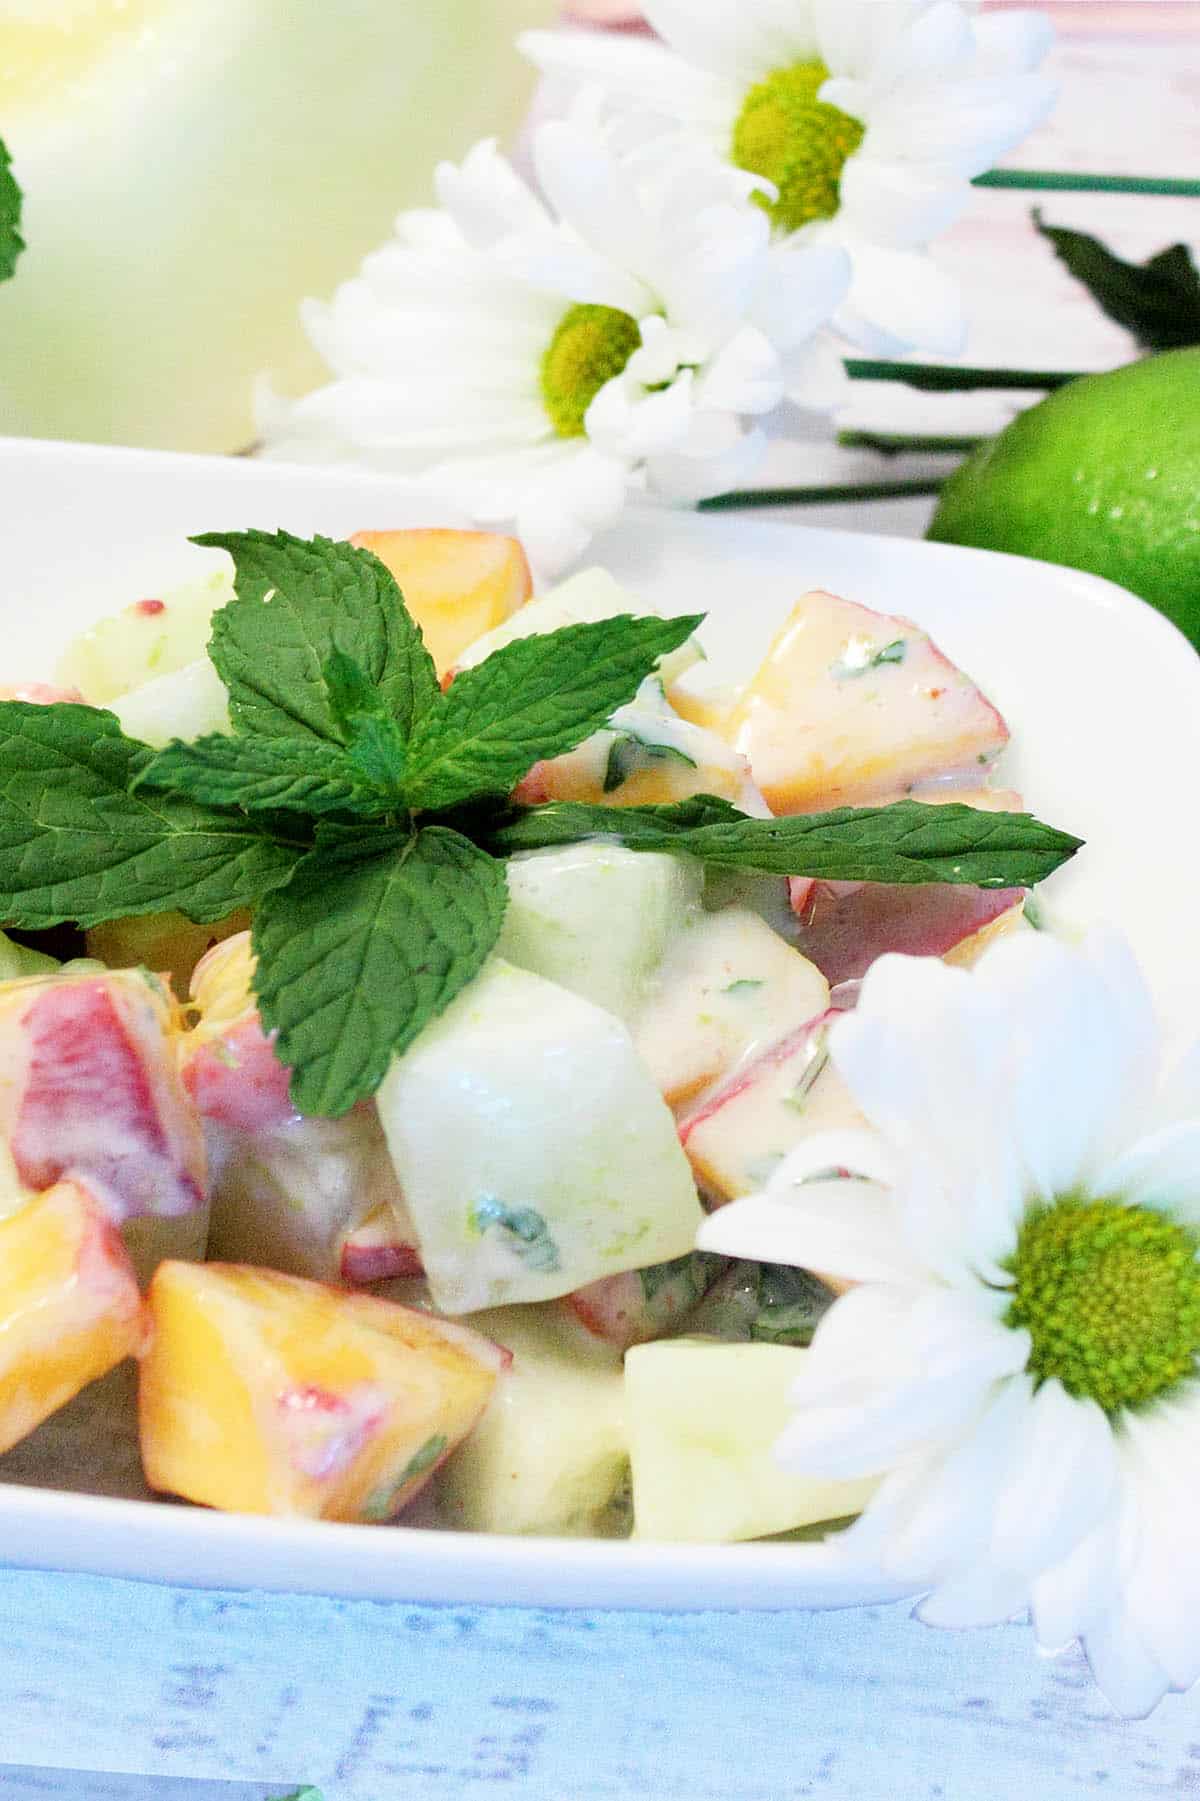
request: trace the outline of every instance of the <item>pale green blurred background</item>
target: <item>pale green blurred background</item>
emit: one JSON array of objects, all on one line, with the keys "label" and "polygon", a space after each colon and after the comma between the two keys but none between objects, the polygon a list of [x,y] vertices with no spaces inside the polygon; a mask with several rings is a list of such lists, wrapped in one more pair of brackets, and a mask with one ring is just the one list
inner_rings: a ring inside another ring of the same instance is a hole
[{"label": "pale green blurred background", "polygon": [[234,451],[252,440],[251,386],[263,370],[286,392],[301,392],[322,377],[296,323],[300,297],[327,294],[387,232],[400,207],[430,203],[432,167],[439,158],[459,156],[478,136],[513,133],[532,92],[532,75],[512,47],[518,28],[550,19],[554,0],[0,0],[0,127],[26,195],[24,230],[29,245],[15,280],[0,288],[0,432],[205,451]]}]

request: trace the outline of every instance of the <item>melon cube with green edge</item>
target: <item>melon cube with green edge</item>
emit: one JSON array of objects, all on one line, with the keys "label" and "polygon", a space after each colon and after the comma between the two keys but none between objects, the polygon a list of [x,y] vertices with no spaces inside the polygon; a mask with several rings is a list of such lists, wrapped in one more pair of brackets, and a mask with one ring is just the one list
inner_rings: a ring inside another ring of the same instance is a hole
[{"label": "melon cube with green edge", "polygon": [[924,632],[904,618],[884,615],[825,592],[812,592],[797,603],[724,727],[749,759],[754,780],[775,815],[887,802],[904,796],[913,785],[937,776],[989,767],[1009,739],[1003,718],[973,683],[943,655]]},{"label": "melon cube with green edge", "polygon": [[139,1428],[144,1469],[150,1486],[209,1506],[252,1513],[360,1522],[389,1520],[415,1496],[441,1460],[471,1430],[486,1405],[509,1354],[468,1328],[370,1296],[353,1294],[274,1271],[233,1265],[169,1262],[161,1264],[147,1294],[152,1329],[139,1376]]},{"label": "melon cube with green edge", "polygon": [[[624,615],[636,617],[659,616],[662,610],[624,587],[608,571],[595,567],[581,570],[546,593],[525,604],[506,621],[473,642],[457,659],[455,670],[473,667],[501,647],[527,636],[552,632],[575,624],[593,623]],[[664,681],[671,680],[703,656],[698,646],[691,640],[661,660],[658,671]]]},{"label": "melon cube with green edge", "polygon": [[117,614],[104,619],[72,641],[59,662],[57,674],[61,683],[79,688],[88,704],[103,707],[130,690],[172,673],[206,655],[213,613],[233,597],[232,569],[219,569],[161,596],[137,600]]},{"label": "melon cube with green edge", "polygon": [[525,552],[517,539],[497,533],[434,528],[355,532],[350,543],[371,552],[387,567],[400,589],[409,615],[416,621],[440,675],[450,670],[467,647],[482,635],[503,623],[532,594],[532,580]]},{"label": "melon cube with green edge", "polygon": [[227,692],[209,658],[204,656],[174,671],[148,681],[116,697],[109,705],[125,734],[159,749],[175,737],[188,741],[210,733],[230,733]]},{"label": "melon cube with green edge", "polygon": [[141,1349],[145,1322],[137,1282],[127,1253],[105,1207],[84,1183],[68,1179],[27,1200],[0,1222],[0,1450],[7,1450],[92,1382]]},{"label": "melon cube with green edge", "polygon": [[671,1105],[678,1105],[729,1075],[734,1068],[828,1006],[829,988],[821,973],[750,909],[732,905],[713,913],[702,913],[671,945],[657,972],[654,989],[633,1028],[638,1051]]},{"label": "melon cube with green edge", "polygon": [[592,841],[515,855],[505,863],[509,901],[497,950],[508,962],[558,984],[631,1024],[669,945],[700,911],[703,871],[691,858],[633,851],[612,842]]},{"label": "melon cube with green edge", "polygon": [[60,967],[58,959],[28,947],[10,938],[7,934],[0,932],[0,982],[19,980],[32,976],[50,973]]},{"label": "melon cube with green edge", "polygon": [[773,1446],[793,1415],[789,1395],[809,1353],[800,1347],[761,1343],[728,1344],[700,1338],[678,1338],[634,1347],[625,1358],[626,1412],[631,1460],[635,1539],[720,1544],[762,1537],[859,1513],[876,1490],[879,1477],[849,1481],[807,1477],[782,1470],[773,1458]]},{"label": "melon cube with green edge", "polygon": [[500,1308],[470,1317],[469,1324],[512,1351],[512,1365],[500,1378],[486,1413],[470,1437],[440,1469],[436,1481],[438,1512],[444,1524],[472,1531],[555,1536],[621,1536],[627,1529],[628,1454],[625,1431],[622,1367],[618,1350],[595,1339],[555,1306]]},{"label": "melon cube with green edge", "polygon": [[390,1067],[376,1098],[397,1178],[416,1227],[420,1253],[437,1307],[455,1315],[487,1306],[555,1298],[609,1273],[664,1262],[691,1250],[701,1217],[695,1186],[669,1112],[619,1019],[563,988],[496,957]]}]

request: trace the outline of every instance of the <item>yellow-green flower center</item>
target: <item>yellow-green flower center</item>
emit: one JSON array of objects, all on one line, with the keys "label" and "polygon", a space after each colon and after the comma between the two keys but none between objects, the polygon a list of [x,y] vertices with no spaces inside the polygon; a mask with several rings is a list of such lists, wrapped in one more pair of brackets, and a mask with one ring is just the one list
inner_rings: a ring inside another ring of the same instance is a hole
[{"label": "yellow-green flower center", "polygon": [[775,202],[758,197],[776,225],[789,231],[836,214],[840,200],[840,179],[846,162],[861,144],[866,130],[860,122],[837,107],[818,101],[816,95],[830,73],[821,61],[802,62],[775,71],[749,91],[733,129],[732,159],[738,167],[769,179],[780,192]]},{"label": "yellow-green flower center", "polygon": [[1093,1398],[1107,1412],[1142,1406],[1169,1391],[1193,1373],[1200,1346],[1200,1236],[1150,1210],[1128,1207],[1113,1198],[1087,1202],[1067,1195],[1026,1217],[1010,1267],[1016,1283],[1005,1323],[1028,1330],[1033,1344],[1028,1367],[1038,1382],[1057,1377],[1070,1395]]},{"label": "yellow-green flower center", "polygon": [[641,341],[638,323],[629,313],[602,305],[578,304],[571,307],[560,320],[541,362],[540,382],[543,401],[558,436],[566,438],[584,435],[586,412],[602,387],[624,370]]}]

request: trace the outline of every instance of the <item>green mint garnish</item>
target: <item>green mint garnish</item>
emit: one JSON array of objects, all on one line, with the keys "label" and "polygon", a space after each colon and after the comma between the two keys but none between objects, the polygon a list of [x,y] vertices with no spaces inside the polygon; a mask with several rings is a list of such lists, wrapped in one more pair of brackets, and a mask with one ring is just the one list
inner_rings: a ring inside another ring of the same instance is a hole
[{"label": "green mint garnish", "polygon": [[838,679],[852,679],[860,677],[872,670],[885,666],[902,664],[906,657],[908,645],[905,639],[899,638],[861,658],[848,657],[834,664],[832,672]]},{"label": "green mint garnish", "polygon": [[609,750],[602,787],[604,793],[614,792],[642,767],[658,761],[673,761],[691,768],[697,767],[695,760],[676,746],[652,742],[625,727],[614,736]]},{"label": "green mint garnish", "polygon": [[741,978],[732,982],[725,987],[722,992],[730,995],[749,992],[757,990],[764,986],[764,981],[760,979]]},{"label": "green mint garnish", "polygon": [[227,550],[234,558],[236,598],[214,614],[210,656],[230,695],[230,716],[237,733],[343,743],[345,695],[327,678],[331,657],[339,651],[354,663],[406,737],[441,698],[435,667],[391,575],[372,553],[320,537],[308,542],[283,533],[246,532],[202,534],[195,543]]},{"label": "green mint garnish", "polygon": [[763,820],[749,817],[714,797],[703,796],[673,805],[621,808],[564,802],[513,813],[493,827],[488,846],[502,854],[573,842],[585,837],[608,836],[634,850],[685,852],[714,867],[751,870],[763,874],[897,884],[930,883],[968,884],[987,888],[1028,887],[1044,879],[1079,849],[1081,841],[1025,814],[992,813],[955,803],[936,807],[914,802]]},{"label": "green mint garnish", "polygon": [[1032,214],[1037,230],[1048,240],[1070,273],[1083,285],[1107,316],[1132,333],[1143,350],[1162,351],[1200,343],[1200,278],[1188,246],[1178,242],[1141,264],[1124,261],[1089,233],[1046,225],[1038,208]]},{"label": "green mint garnish", "polygon": [[494,1196],[484,1196],[473,1208],[471,1218],[475,1230],[481,1233],[491,1230],[498,1231],[515,1255],[533,1270],[545,1273],[556,1273],[561,1267],[559,1252],[544,1217],[534,1208],[508,1208]]},{"label": "green mint garnish", "polygon": [[760,1265],[758,1271],[758,1310],[749,1327],[750,1339],[764,1342],[806,1346],[810,1344],[821,1319],[836,1297],[817,1277],[806,1271],[788,1266]]},{"label": "green mint garnish", "polygon": [[178,908],[199,922],[218,919],[286,882],[308,845],[235,810],[216,812],[187,798],[133,789],[154,754],[123,735],[113,714],[81,705],[48,706],[0,701],[0,916],[10,925],[35,931],[68,921],[88,927],[110,919]]},{"label": "green mint garnish", "polygon": [[[718,867],[869,881],[1032,886],[1072,854],[1079,841],[1027,817],[913,803],[781,820],[753,820],[720,798],[701,794],[671,806],[618,808],[569,804],[519,810],[505,798],[536,761],[565,754],[603,727],[697,626],[699,619],[617,618],[514,641],[456,679],[445,694],[392,576],[369,552],[331,541],[245,531],[196,540],[228,550],[235,561],[235,597],[215,615],[209,654],[228,690],[233,732],[155,751],[124,736],[113,714],[85,706],[0,702],[0,918],[27,930],[175,909],[201,922],[254,906],[255,989],[263,1021],[292,1072],[291,1096],[302,1113],[338,1116],[376,1090],[388,1066],[480,971],[499,936],[508,894],[502,858],[511,852],[607,834],[634,848],[687,854]],[[558,1253],[538,1216],[517,1208],[483,1220],[535,1267],[554,1268]]]},{"label": "green mint garnish", "polygon": [[0,138],[0,282],[14,275],[17,260],[26,246],[19,230],[22,208],[22,192],[11,170],[11,160],[4,143]]},{"label": "green mint garnish", "polygon": [[406,789],[411,807],[443,810],[487,796],[506,796],[537,761],[567,753],[603,727],[613,713],[629,702],[659,659],[686,642],[701,622],[701,616],[670,619],[623,616],[515,640],[454,680],[440,708],[429,710],[416,725],[409,744]]},{"label": "green mint garnish", "polygon": [[264,1026],[276,1032],[279,1059],[293,1068],[290,1096],[303,1113],[337,1116],[378,1088],[389,1065],[479,972],[499,937],[508,896],[503,867],[459,833],[434,825],[410,830],[331,825],[317,828],[315,845],[284,888],[265,897],[253,917],[252,942],[258,961],[255,985]]}]

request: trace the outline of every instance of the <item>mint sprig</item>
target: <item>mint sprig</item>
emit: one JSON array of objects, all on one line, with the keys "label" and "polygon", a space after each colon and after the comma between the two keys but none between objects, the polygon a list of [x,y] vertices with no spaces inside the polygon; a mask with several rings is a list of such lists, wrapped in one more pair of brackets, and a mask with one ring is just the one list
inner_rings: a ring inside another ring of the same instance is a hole
[{"label": "mint sprig", "polygon": [[0,138],[0,282],[13,276],[18,258],[26,246],[20,230],[23,197],[21,189],[12,173],[10,156],[4,143]]},{"label": "mint sprig", "polygon": [[406,736],[441,696],[435,668],[391,574],[372,553],[321,537],[305,542],[286,533],[247,532],[201,534],[194,542],[228,551],[235,561],[235,599],[215,613],[209,654],[230,695],[230,718],[238,733],[343,742],[343,697],[330,687],[326,669],[335,650],[351,658]]},{"label": "mint sprig", "polygon": [[515,810],[506,797],[536,761],[566,753],[607,723],[699,619],[615,618],[516,641],[457,678],[445,695],[392,577],[370,553],[324,539],[248,532],[205,536],[234,556],[236,596],[215,618],[210,654],[229,691],[234,732],[153,750],[122,735],[114,715],[85,706],[0,703],[0,920],[35,928],[174,908],[205,921],[254,905],[255,994],[302,1112],[337,1116],[376,1090],[388,1066],[479,972],[499,937],[507,899],[505,855],[603,834],[638,849],[685,853],[721,867],[881,882],[970,882],[989,887],[1032,885],[1072,854],[1080,841],[1029,818],[912,803],[781,820],[751,819],[725,800],[702,794],[670,806],[622,808],[568,804]]},{"label": "mint sprig", "polygon": [[256,988],[264,1025],[277,1033],[278,1057],[294,1069],[290,1095],[303,1113],[336,1115],[377,1089],[390,1063],[480,970],[499,937],[508,895],[502,865],[455,831],[432,825],[412,834],[374,830],[318,832],[316,846],[282,891],[266,896],[255,915],[251,940],[258,959]]},{"label": "mint sprig", "polygon": [[928,805],[913,801],[764,820],[750,817],[711,797],[700,797],[705,807],[690,802],[656,807],[612,808],[581,803],[557,803],[517,813],[488,833],[488,847],[500,855],[574,842],[587,836],[606,835],[635,850],[685,852],[711,866],[759,873],[893,884],[944,883],[999,888],[1032,886],[1062,864],[1083,842],[1026,814],[987,812],[960,804]]},{"label": "mint sprig", "polygon": [[235,811],[216,813],[184,796],[147,793],[134,787],[153,753],[123,735],[113,714],[81,705],[44,706],[9,700],[0,704],[0,919],[33,931],[69,921],[88,927],[113,918],[179,908],[198,921],[212,921],[253,902],[288,879],[307,847],[302,841],[279,837],[273,824],[259,824]]},{"label": "mint sprig", "polygon": [[441,707],[425,713],[411,737],[406,785],[411,806],[445,809],[479,797],[509,793],[535,762],[567,753],[604,726],[611,715],[632,699],[658,660],[683,644],[702,623],[702,616],[674,618],[621,616],[516,640],[455,679]]}]

